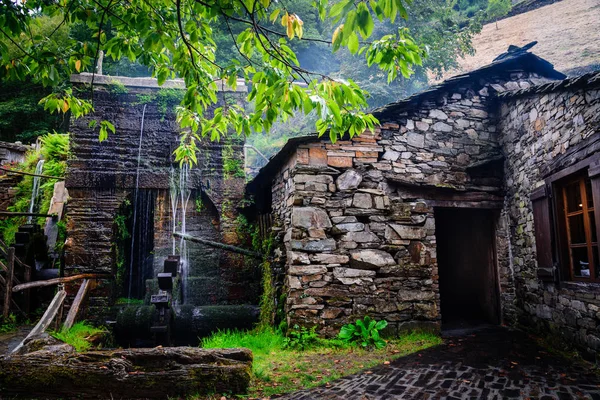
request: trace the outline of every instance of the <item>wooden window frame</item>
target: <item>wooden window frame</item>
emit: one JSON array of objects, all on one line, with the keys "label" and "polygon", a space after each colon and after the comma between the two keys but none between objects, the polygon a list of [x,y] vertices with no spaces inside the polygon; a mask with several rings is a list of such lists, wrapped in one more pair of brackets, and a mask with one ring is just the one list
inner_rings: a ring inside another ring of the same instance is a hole
[{"label": "wooden window frame", "polygon": [[[553,240],[554,244],[552,257],[558,273],[554,278],[563,281],[585,282],[598,285],[600,282],[600,278],[595,278],[592,274],[596,273],[590,269],[590,278],[575,277],[571,267],[570,249],[566,232],[567,228],[566,223],[566,216],[564,213],[564,200],[562,188],[566,180],[570,177],[579,178],[583,176],[590,178],[591,182],[592,199],[594,206],[594,214],[596,225],[596,231],[597,239],[600,243],[600,154],[595,154],[550,176],[545,179],[546,187],[549,193],[549,198],[551,205],[553,220],[551,224]],[[589,225],[590,220],[586,223],[587,218],[584,218],[584,224]],[[590,250],[588,250],[588,257],[590,257]]]}]

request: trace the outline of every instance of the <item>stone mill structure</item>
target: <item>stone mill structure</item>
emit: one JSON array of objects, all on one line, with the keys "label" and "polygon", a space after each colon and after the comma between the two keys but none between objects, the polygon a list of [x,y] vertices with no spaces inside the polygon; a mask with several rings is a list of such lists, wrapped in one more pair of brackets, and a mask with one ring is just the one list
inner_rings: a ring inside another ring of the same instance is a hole
[{"label": "stone mill structure", "polygon": [[[179,278],[183,288],[174,302],[182,307],[181,313],[202,314],[197,307],[204,307],[203,312],[214,306],[254,306],[258,304],[260,277],[253,268],[248,267],[241,256],[194,243],[185,243],[172,237],[173,231],[182,231],[204,239],[230,244],[238,244],[236,232],[237,205],[244,195],[243,164],[243,140],[234,135],[219,142],[204,140],[199,144],[198,165],[189,171],[174,162],[173,152],[178,145],[180,128],[175,120],[174,110],[184,92],[182,81],[167,81],[160,89],[154,79],[99,76],[94,77],[94,113],[72,122],[71,129],[72,156],[69,161],[66,182],[70,197],[68,215],[69,238],[65,248],[65,276],[80,273],[107,273],[116,279],[101,280],[91,295],[86,317],[104,320],[113,317],[111,307],[118,298],[146,300],[157,291],[156,277],[168,255],[177,254],[187,261],[183,266],[185,275]],[[220,104],[243,101],[246,88],[238,88],[236,92],[224,86],[220,92]],[[116,132],[102,142],[98,141],[99,122],[107,119],[115,125]],[[92,77],[84,74],[72,77],[75,85],[85,94]],[[242,310],[248,313],[247,319],[255,318],[256,306]]]},{"label": "stone mill structure", "polygon": [[288,324],[316,325],[322,334],[333,335],[343,325],[365,315],[388,321],[390,334],[418,327],[435,330],[481,324],[517,324],[552,331],[592,354],[600,349],[600,265],[597,240],[600,218],[593,208],[600,203],[600,73],[567,79],[549,63],[524,49],[513,47],[483,68],[452,78],[428,90],[374,111],[381,124],[375,131],[333,142],[312,135],[291,139],[248,186],[247,191],[255,200],[255,212],[272,215],[281,249],[283,306]]}]

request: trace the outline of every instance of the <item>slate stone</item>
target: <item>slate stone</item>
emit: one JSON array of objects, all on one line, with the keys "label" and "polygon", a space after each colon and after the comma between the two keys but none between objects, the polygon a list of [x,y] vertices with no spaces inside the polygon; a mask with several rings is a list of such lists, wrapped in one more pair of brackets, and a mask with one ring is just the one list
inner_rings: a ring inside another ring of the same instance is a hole
[{"label": "slate stone", "polygon": [[332,224],[326,211],[320,208],[314,207],[293,207],[291,219],[293,227],[299,227],[307,229],[316,229],[331,228]]},{"label": "slate stone", "polygon": [[350,190],[358,188],[363,179],[361,174],[355,170],[350,169],[341,174],[337,179],[336,183],[338,190]]}]

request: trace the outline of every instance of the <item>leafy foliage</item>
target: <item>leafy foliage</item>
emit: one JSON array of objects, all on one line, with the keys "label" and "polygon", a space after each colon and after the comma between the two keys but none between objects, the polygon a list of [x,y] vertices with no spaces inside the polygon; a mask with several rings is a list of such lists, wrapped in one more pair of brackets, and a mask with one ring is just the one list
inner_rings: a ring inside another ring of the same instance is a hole
[{"label": "leafy foliage", "polygon": [[511,0],[489,0],[488,6],[486,10],[488,18],[496,20],[496,28],[498,28],[497,21],[500,18],[506,15],[512,9],[512,5]]},{"label": "leafy foliage", "polygon": [[[367,105],[367,93],[351,80],[335,79],[322,73],[308,70],[301,66],[293,45],[301,41],[324,45],[331,43],[334,53],[343,48],[364,58],[371,65],[379,65],[391,80],[400,73],[404,78],[413,72],[412,66],[421,64],[426,54],[416,43],[410,33],[404,29],[372,40],[376,22],[388,20],[394,23],[398,17],[407,18],[410,0],[342,0],[329,6],[328,0],[317,0],[315,4],[319,20],[332,23],[334,28],[329,40],[307,37],[304,19],[292,9],[274,1],[224,0],[131,1],[127,2],[80,0],[69,2],[49,2],[42,0],[32,0],[25,2],[8,2],[0,10],[0,79],[27,80],[57,89],[42,101],[46,110],[78,117],[92,111],[91,103],[79,99],[68,89],[61,86],[72,72],[92,71],[101,48],[114,61],[125,58],[149,67],[161,86],[169,78],[182,77],[187,88],[178,111],[178,120],[184,129],[179,150],[175,153],[177,160],[194,163],[198,140],[205,136],[217,140],[234,130],[238,135],[269,131],[277,120],[284,121],[295,113],[315,113],[317,130],[321,136],[327,133],[333,142],[347,131],[351,136],[373,128],[378,121],[364,110]],[[251,88],[247,97],[250,107],[231,104],[215,108],[220,81],[236,88],[239,77]],[[225,63],[217,63],[214,26],[227,27],[237,53]],[[47,36],[31,34],[40,23],[40,16],[57,19]],[[70,35],[57,46],[51,38],[62,30],[64,25],[78,27],[79,35]],[[100,123],[99,134],[102,140],[114,126]],[[236,23],[236,35],[230,26]]]},{"label": "leafy foliage", "polygon": [[9,314],[7,319],[1,319],[0,324],[0,334],[9,333],[15,331],[17,328],[17,319],[15,315],[13,314]]},{"label": "leafy foliage", "polygon": [[92,342],[97,342],[99,338],[106,336],[107,330],[103,328],[98,328],[84,321],[75,323],[70,329],[56,332],[51,332],[51,335],[57,339],[71,345],[79,352],[90,350],[94,346]]},{"label": "leafy foliage", "polygon": [[316,325],[309,329],[303,326],[294,325],[293,329],[288,330],[286,338],[284,340],[284,348],[294,349],[299,351],[303,351],[309,348],[314,347],[317,343],[318,345],[319,337],[316,331]]},{"label": "leafy foliage", "polygon": [[338,336],[341,339],[349,343],[356,343],[363,347],[371,347],[382,348],[386,346],[386,342],[382,339],[381,339],[379,331],[387,327],[388,323],[384,320],[377,321],[366,315],[363,320],[358,319],[355,324],[347,324],[342,327]]}]

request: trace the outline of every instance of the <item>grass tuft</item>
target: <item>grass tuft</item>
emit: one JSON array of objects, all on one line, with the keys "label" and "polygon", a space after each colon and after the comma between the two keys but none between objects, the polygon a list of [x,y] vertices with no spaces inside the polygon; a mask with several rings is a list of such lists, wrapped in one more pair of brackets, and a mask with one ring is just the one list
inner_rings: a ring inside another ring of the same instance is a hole
[{"label": "grass tuft", "polygon": [[97,341],[99,337],[105,336],[107,332],[104,328],[97,328],[84,321],[75,323],[69,330],[62,330],[58,332],[51,332],[50,334],[57,339],[62,341],[74,347],[78,352],[82,352],[90,350],[95,345],[92,343]]}]

